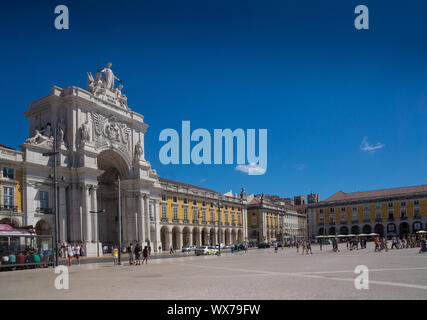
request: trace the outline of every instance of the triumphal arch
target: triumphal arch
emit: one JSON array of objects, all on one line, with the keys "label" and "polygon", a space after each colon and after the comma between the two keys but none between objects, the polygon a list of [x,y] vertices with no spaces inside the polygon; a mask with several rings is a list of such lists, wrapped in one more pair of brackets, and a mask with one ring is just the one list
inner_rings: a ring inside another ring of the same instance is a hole
[{"label": "triumphal arch", "polygon": [[55,155],[47,156],[42,154],[52,151],[55,143],[57,152],[59,239],[60,243],[82,242],[88,255],[94,255],[104,245],[117,244],[118,234],[118,183],[119,177],[121,189],[122,235],[123,243],[135,242],[150,243],[153,248],[157,248],[160,237],[160,224],[157,210],[161,187],[156,172],[145,158],[144,136],[148,127],[142,115],[135,112],[128,106],[127,97],[122,92],[123,86],[120,79],[113,73],[110,62],[106,67],[98,69],[94,77],[90,71],[87,75],[87,89],[72,86],[64,89],[53,85],[50,94],[30,103],[29,109],[25,114],[29,121],[29,137],[21,147],[24,161],[23,180],[23,207],[25,214],[23,224],[32,225],[43,223],[48,229],[54,226],[52,182],[52,165]]}]

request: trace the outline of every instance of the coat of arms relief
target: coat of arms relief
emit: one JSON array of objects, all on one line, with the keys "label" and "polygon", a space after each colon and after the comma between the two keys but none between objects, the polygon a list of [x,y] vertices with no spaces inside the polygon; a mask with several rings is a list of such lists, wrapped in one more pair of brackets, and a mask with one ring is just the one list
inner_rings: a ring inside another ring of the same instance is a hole
[{"label": "coat of arms relief", "polygon": [[93,126],[94,134],[94,142],[96,149],[101,149],[111,147],[117,148],[127,155],[130,155],[130,129],[125,123],[119,122],[115,116],[105,116],[98,113],[92,113]]}]

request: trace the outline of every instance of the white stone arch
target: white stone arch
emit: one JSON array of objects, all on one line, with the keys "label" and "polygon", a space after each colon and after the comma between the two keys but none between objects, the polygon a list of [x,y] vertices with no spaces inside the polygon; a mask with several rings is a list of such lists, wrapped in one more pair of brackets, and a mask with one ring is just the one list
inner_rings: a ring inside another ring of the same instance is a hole
[{"label": "white stone arch", "polygon": [[171,227],[167,226],[162,226],[160,230],[161,245],[162,251],[167,251],[169,250],[172,243],[171,239],[171,235],[172,231]]},{"label": "white stone arch", "polygon": [[53,233],[53,227],[51,222],[47,220],[41,219],[37,221],[34,228],[36,232],[37,235],[52,235]]}]

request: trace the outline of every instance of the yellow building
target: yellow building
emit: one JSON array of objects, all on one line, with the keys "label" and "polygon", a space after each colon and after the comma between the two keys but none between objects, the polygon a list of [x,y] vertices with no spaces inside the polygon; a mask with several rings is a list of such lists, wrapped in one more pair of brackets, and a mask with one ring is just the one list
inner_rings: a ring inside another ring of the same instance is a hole
[{"label": "yellow building", "polygon": [[427,185],[377,190],[360,192],[346,193],[340,191],[328,198],[318,203],[309,204],[310,234],[312,236],[322,235],[349,234],[367,234],[375,232],[381,235],[401,235],[401,236],[427,228]]},{"label": "yellow building", "polygon": [[10,224],[14,226],[23,226],[23,205],[22,170],[21,166],[22,162],[22,153],[6,146],[0,144],[0,195],[1,199],[0,210],[0,224]]},{"label": "yellow building", "polygon": [[306,221],[306,215],[297,211],[297,206],[290,205],[286,205],[264,199],[263,196],[257,197],[252,195],[248,197],[248,206],[247,208],[248,216],[247,220],[248,236],[250,242],[258,242],[282,241],[287,238],[292,239],[301,238],[307,235],[306,232],[306,228],[302,229],[302,221]]},{"label": "yellow building", "polygon": [[[246,208],[247,202],[244,192],[239,196],[224,195],[209,189],[204,188],[166,179],[159,178],[160,185],[162,190],[159,196],[159,201],[158,208],[160,223],[160,233],[161,245],[163,250],[169,250],[171,246],[176,250],[180,250],[191,245],[214,245],[218,244],[219,234],[221,234],[221,243],[227,245],[247,241],[246,218]],[[220,216],[218,208],[218,200],[220,204]]]}]

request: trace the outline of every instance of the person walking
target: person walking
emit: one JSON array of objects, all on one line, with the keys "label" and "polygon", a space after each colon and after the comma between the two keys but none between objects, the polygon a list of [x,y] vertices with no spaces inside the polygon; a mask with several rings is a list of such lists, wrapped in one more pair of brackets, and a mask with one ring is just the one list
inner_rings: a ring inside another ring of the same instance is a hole
[{"label": "person walking", "polygon": [[116,245],[114,245],[112,254],[114,259],[114,265],[118,265],[118,256],[119,252],[117,251],[119,251]]},{"label": "person walking", "polygon": [[79,244],[77,243],[75,247],[75,251],[74,254],[76,258],[77,262],[77,263],[80,267],[80,255],[81,251],[80,250],[81,248]]},{"label": "person walking", "polygon": [[142,252],[142,248],[140,243],[136,243],[138,244],[136,245],[134,250],[135,256],[135,265],[141,265],[140,257],[141,257]]},{"label": "person walking", "polygon": [[148,261],[149,250],[147,246],[145,246],[143,252],[143,258],[142,263],[143,265],[144,261],[145,261],[147,265]]},{"label": "person walking", "polygon": [[299,252],[299,242],[297,241],[296,240],[295,244],[297,251],[298,254]]},{"label": "person walking", "polygon": [[276,254],[278,250],[278,242],[276,241],[274,245],[274,248]]},{"label": "person walking", "polygon": [[67,254],[69,265],[70,266],[72,265],[73,253],[73,249],[71,245],[72,244],[68,244],[67,249]]},{"label": "person walking", "polygon": [[231,253],[234,257],[234,253],[235,249],[234,245],[231,245],[231,249],[230,247],[231,251]]},{"label": "person walking", "polygon": [[395,236],[393,236],[392,239],[392,243],[391,250],[395,249],[394,248],[398,249],[397,245],[397,241]]},{"label": "person walking", "polygon": [[129,243],[131,244],[127,247],[127,251],[129,256],[129,265],[133,265],[134,263],[134,248],[132,243]]},{"label": "person walking", "polygon": [[375,241],[375,252],[380,252],[379,241],[379,237],[377,236],[379,235],[375,236],[374,243]]},{"label": "person walking", "polygon": [[170,246],[170,254],[174,254],[174,251],[172,246]]},{"label": "person walking", "polygon": [[244,248],[246,254],[248,249],[248,244],[249,243],[245,242],[244,247]]},{"label": "person walking", "polygon": [[306,252],[308,256],[309,253],[309,251],[311,255],[312,253],[311,243],[310,240],[307,240],[307,247]]}]

